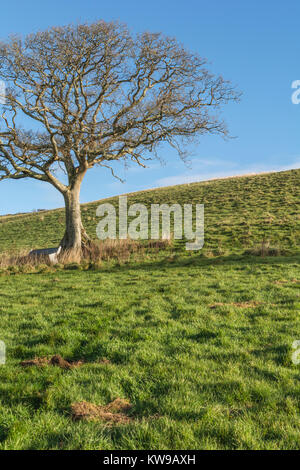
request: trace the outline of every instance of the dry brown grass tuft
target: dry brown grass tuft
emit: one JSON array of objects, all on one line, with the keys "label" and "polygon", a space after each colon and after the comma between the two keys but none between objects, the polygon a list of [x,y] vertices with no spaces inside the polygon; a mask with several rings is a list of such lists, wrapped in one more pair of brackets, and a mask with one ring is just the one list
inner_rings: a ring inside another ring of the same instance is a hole
[{"label": "dry brown grass tuft", "polygon": [[73,263],[80,264],[83,258],[81,254],[82,253],[71,251],[73,250],[63,250],[58,256],[58,260],[60,264],[64,265]]},{"label": "dry brown grass tuft", "polygon": [[285,279],[283,280],[278,280],[274,281],[275,286],[276,285],[293,284],[300,284],[300,280],[296,279],[287,280]]},{"label": "dry brown grass tuft", "polygon": [[[101,241],[92,241],[81,253],[65,250],[58,255],[59,265],[80,264],[85,261],[101,264],[101,262],[115,260],[121,263],[127,262],[134,255],[144,258],[148,250],[158,252],[169,248],[174,244],[172,239],[149,240],[143,241],[128,239],[121,240],[119,239],[107,240]],[[0,269],[7,269],[11,267],[16,267],[25,266],[32,269],[43,264],[51,267],[52,263],[49,260],[48,256],[37,255],[29,255],[29,250],[14,253],[10,252],[4,252],[0,254]]]},{"label": "dry brown grass tuft", "polygon": [[29,367],[34,366],[41,367],[45,366],[49,364],[49,359],[45,357],[39,357],[29,360],[22,361],[20,364],[22,367]]},{"label": "dry brown grass tuft", "polygon": [[132,405],[127,401],[118,397],[117,399],[105,406],[100,406],[84,401],[71,404],[72,418],[74,420],[81,420],[104,421],[108,425],[129,424],[133,419],[125,414],[131,409]]},{"label": "dry brown grass tuft", "polygon": [[254,301],[248,301],[244,302],[237,302],[225,303],[219,302],[209,305],[209,307],[213,309],[218,307],[219,306],[232,306],[240,308],[254,308],[262,304],[260,303],[262,302]]},{"label": "dry brown grass tuft", "polygon": [[173,241],[171,239],[153,240],[149,240],[142,242],[138,240],[126,239],[106,239],[108,240],[93,242],[91,245],[83,254],[84,258],[94,262],[116,260],[120,262],[128,261],[132,255],[136,255],[136,254],[144,256],[147,250],[156,250],[154,251],[164,250],[172,246]]},{"label": "dry brown grass tuft", "polygon": [[21,366],[26,367],[34,366],[41,367],[49,365],[55,366],[59,367],[63,369],[69,369],[83,365],[83,361],[73,361],[69,362],[64,359],[59,355],[54,355],[49,359],[46,357],[35,358],[31,360],[26,360],[21,362]]},{"label": "dry brown grass tuft", "polygon": [[279,256],[287,254],[286,250],[282,250],[281,248],[277,247],[271,246],[270,241],[263,240],[260,245],[254,247],[249,249],[245,250],[244,254],[249,255],[265,257],[268,256]]},{"label": "dry brown grass tuft", "polygon": [[34,256],[29,256],[29,250],[23,250],[18,252],[12,253],[14,252],[6,252],[0,253],[0,269],[5,269],[12,266],[23,266],[34,267],[42,263],[51,265],[50,264],[48,257]]},{"label": "dry brown grass tuft", "polygon": [[106,358],[101,358],[103,359],[99,359],[97,362],[100,364],[104,365],[108,365],[112,364],[111,361]]}]

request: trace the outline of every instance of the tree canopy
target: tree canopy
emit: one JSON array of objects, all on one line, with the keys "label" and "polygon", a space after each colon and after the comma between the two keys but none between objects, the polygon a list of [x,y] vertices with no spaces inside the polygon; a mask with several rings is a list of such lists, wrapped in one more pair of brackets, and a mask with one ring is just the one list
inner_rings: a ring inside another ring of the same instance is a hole
[{"label": "tree canopy", "polygon": [[[133,36],[125,25],[114,22],[99,21],[92,24],[82,24],[56,27],[29,35],[24,39],[15,36],[8,41],[0,44],[0,78],[6,83],[6,100],[0,119],[0,179],[33,178],[53,184],[68,199],[73,189],[79,195],[80,184],[87,170],[97,165],[110,169],[114,175],[113,162],[117,161],[134,162],[144,167],[146,159],[158,157],[159,144],[167,143],[174,147],[183,159],[188,141],[207,133],[227,135],[227,129],[218,113],[219,108],[228,101],[236,100],[238,96],[231,84],[220,76],[215,76],[207,70],[206,60],[187,50],[174,39],[158,33],[146,32]],[[58,178],[58,167],[66,173],[66,179]]]}]

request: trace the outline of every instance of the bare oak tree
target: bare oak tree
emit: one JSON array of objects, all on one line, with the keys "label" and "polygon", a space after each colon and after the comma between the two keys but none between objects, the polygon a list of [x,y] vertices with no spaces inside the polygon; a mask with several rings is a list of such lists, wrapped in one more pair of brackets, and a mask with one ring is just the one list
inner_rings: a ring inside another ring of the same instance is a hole
[{"label": "bare oak tree", "polygon": [[[133,37],[125,26],[115,22],[99,21],[95,23],[56,27],[21,38],[15,37],[0,45],[0,78],[6,82],[6,101],[0,120],[0,179],[32,178],[52,184],[64,196],[66,211],[66,230],[61,244],[63,249],[79,250],[90,240],[82,225],[79,200],[81,183],[87,171],[97,165],[110,169],[114,175],[114,161],[132,161],[144,167],[146,159],[157,158],[158,144],[167,143],[176,148],[181,158],[189,140],[207,133],[226,135],[227,131],[222,120],[214,113],[226,102],[237,99],[237,95],[229,82],[208,72],[205,60],[183,48],[175,39],[147,32]],[[61,170],[65,172],[66,177],[60,177]]]}]

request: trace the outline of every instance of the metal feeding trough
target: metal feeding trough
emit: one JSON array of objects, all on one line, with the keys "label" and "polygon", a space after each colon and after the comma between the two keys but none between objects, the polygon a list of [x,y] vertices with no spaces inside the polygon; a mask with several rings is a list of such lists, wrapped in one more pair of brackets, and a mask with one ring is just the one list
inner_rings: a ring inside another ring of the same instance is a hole
[{"label": "metal feeding trough", "polygon": [[29,254],[29,256],[38,257],[36,258],[48,259],[52,265],[58,263],[58,256],[61,251],[61,246],[57,247],[59,248],[51,248],[32,250]]}]

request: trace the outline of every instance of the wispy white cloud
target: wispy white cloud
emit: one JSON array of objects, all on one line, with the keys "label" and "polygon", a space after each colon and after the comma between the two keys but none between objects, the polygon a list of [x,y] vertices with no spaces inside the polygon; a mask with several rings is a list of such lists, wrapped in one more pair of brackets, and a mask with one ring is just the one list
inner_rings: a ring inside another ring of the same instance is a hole
[{"label": "wispy white cloud", "polygon": [[[168,186],[196,182],[205,181],[213,179],[224,178],[232,176],[236,176],[269,172],[281,171],[300,168],[300,158],[299,160],[287,165],[273,165],[269,164],[251,165],[243,167],[239,167],[238,165],[234,165],[233,162],[215,161],[214,162],[208,161],[197,161],[197,172],[187,171],[178,175],[164,177],[155,181],[154,186]],[[216,171],[212,171],[212,167],[214,167]],[[222,167],[222,169],[218,169],[216,167]],[[194,164],[192,170],[195,170]],[[202,172],[201,169],[201,162],[202,162]]]}]

